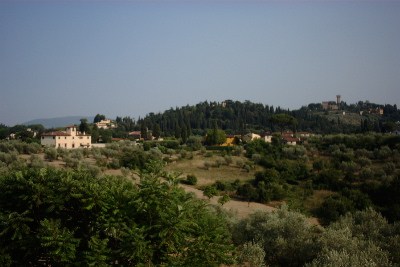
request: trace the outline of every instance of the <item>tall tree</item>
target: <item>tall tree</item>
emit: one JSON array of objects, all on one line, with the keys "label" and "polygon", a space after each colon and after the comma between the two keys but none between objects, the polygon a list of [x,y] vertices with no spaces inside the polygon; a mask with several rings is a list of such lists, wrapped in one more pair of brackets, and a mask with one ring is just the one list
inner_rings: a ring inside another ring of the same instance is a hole
[{"label": "tall tree", "polygon": [[90,132],[90,128],[88,122],[86,118],[83,118],[79,121],[81,122],[79,126],[79,131],[83,133],[83,132],[88,133]]},{"label": "tall tree", "polygon": [[99,139],[100,133],[99,135],[99,130],[96,124],[95,123],[92,127],[91,135],[92,137],[92,142],[97,143]]},{"label": "tall tree", "polygon": [[292,116],[284,113],[279,113],[281,114],[276,114],[271,116],[270,120],[273,124],[277,124],[280,128],[282,134],[285,127],[295,126],[297,124],[297,120]]},{"label": "tall tree", "polygon": [[157,123],[155,123],[153,129],[153,135],[156,139],[160,138],[161,134],[161,129],[159,124]]},{"label": "tall tree", "polygon": [[105,115],[96,114],[96,117],[95,115],[93,123],[96,123],[102,121],[100,120],[105,120],[106,119]]},{"label": "tall tree", "polygon": [[140,129],[141,133],[141,137],[146,140],[147,138],[148,133],[148,129],[144,121],[142,121]]},{"label": "tall tree", "polygon": [[187,129],[186,127],[182,127],[181,129],[181,133],[182,143],[186,144],[184,143],[186,143],[188,138]]}]

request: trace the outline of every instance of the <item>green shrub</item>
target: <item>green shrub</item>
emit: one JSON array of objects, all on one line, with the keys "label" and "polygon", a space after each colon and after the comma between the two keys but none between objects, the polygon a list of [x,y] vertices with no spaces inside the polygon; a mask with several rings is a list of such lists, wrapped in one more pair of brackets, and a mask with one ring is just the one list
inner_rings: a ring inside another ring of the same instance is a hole
[{"label": "green shrub", "polygon": [[64,161],[66,166],[72,168],[76,168],[78,167],[80,163],[79,159],[68,156],[64,158]]},{"label": "green shrub", "polygon": [[260,243],[256,243],[253,241],[249,242],[247,242],[237,248],[238,253],[237,260],[239,264],[243,264],[244,267],[246,263],[247,265],[251,267],[261,267],[266,266],[264,260],[266,254],[261,244]]},{"label": "green shrub", "polygon": [[286,205],[271,213],[261,212],[257,212],[242,220],[235,224],[232,230],[233,239],[236,245],[240,245],[249,242],[255,242],[263,249],[265,257],[265,263],[272,266],[301,266],[315,258],[320,249],[317,242],[320,230],[310,224],[305,216],[299,213],[289,211]]},{"label": "green shrub", "polygon": [[57,150],[54,148],[50,147],[45,149],[45,159],[49,161],[52,161],[57,160],[58,156]]},{"label": "green shrub", "polygon": [[208,199],[212,198],[212,197],[217,195],[218,193],[217,189],[213,186],[208,186],[204,188],[203,193],[204,196],[208,197]]},{"label": "green shrub", "polygon": [[111,162],[110,161],[107,165],[108,168],[113,169],[119,169],[120,167],[120,163],[118,159],[112,159]]},{"label": "green shrub", "polygon": [[30,161],[29,166],[29,167],[34,168],[41,168],[45,167],[45,164],[41,158],[37,155],[31,155],[29,161]]},{"label": "green shrub", "polygon": [[196,185],[197,183],[197,177],[195,175],[191,174],[187,175],[187,176],[186,180],[183,180],[184,183],[190,185]]}]

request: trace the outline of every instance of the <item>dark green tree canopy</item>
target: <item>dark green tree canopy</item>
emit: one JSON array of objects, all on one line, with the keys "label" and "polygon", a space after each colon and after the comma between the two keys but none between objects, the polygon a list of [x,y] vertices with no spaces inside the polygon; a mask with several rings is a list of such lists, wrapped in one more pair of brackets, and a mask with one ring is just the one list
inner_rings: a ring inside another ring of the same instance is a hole
[{"label": "dark green tree canopy", "polygon": [[281,131],[281,133],[284,129],[284,127],[292,127],[296,125],[297,124],[297,120],[292,116],[284,113],[279,113],[281,114],[276,114],[271,116],[270,121],[274,124],[278,125],[280,127]]},{"label": "dark green tree canopy", "polygon": [[173,184],[161,182],[157,168],[150,168],[142,173],[140,186],[124,178],[111,176],[96,178],[83,171],[67,171],[44,168],[42,169],[27,169],[0,176],[0,187],[3,191],[0,195],[0,262],[1,266],[65,266],[71,264],[79,266],[107,266],[111,265],[126,266],[218,266],[223,263],[230,263],[232,248],[228,231],[224,221],[220,218],[202,202],[195,199]]},{"label": "dark green tree canopy", "polygon": [[81,122],[79,126],[79,131],[82,132],[89,133],[90,131],[90,127],[87,119],[86,118],[83,118],[79,121]]},{"label": "dark green tree canopy", "polygon": [[100,120],[105,120],[106,118],[106,116],[105,115],[97,114],[96,115],[94,118],[93,123],[96,123],[102,121]]}]

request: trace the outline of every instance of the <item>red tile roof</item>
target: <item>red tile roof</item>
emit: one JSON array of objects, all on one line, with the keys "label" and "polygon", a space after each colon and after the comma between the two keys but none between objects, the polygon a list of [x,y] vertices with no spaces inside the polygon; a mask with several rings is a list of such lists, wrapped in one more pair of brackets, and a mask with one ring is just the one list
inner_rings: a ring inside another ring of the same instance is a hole
[{"label": "red tile roof", "polygon": [[113,138],[110,140],[115,141],[123,141],[128,139],[122,138]]},{"label": "red tile roof", "polygon": [[298,142],[299,140],[299,138],[289,137],[284,137],[283,139],[287,142]]},{"label": "red tile roof", "polygon": [[69,136],[71,135],[64,132],[56,131],[58,132],[55,132],[43,133],[42,136]]}]

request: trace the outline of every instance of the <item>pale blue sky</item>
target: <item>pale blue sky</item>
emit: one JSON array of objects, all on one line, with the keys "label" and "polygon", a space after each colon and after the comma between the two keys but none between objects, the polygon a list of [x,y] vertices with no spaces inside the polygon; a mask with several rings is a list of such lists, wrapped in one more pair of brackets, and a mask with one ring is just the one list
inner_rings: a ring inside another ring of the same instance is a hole
[{"label": "pale blue sky", "polygon": [[0,2],[0,123],[12,125],[33,119],[75,115],[95,116],[98,112],[112,118],[118,116],[141,117],[150,112],[159,112],[174,107],[206,101],[245,100],[293,109],[312,103],[335,99],[335,94],[341,94],[344,101],[351,103],[363,100],[384,104],[400,104],[400,1],[258,1],[106,1],[4,1]]}]

